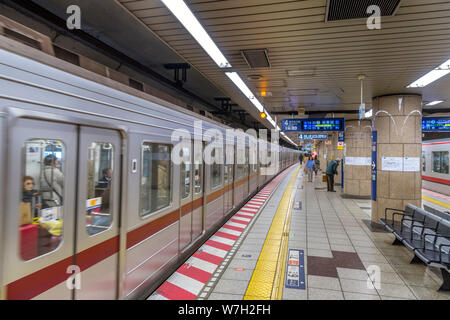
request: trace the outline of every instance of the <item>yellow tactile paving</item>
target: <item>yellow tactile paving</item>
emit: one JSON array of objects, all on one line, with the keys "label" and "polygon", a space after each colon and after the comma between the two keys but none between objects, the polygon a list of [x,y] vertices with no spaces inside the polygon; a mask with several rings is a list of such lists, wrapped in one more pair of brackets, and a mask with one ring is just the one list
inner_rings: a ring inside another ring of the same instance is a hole
[{"label": "yellow tactile paving", "polygon": [[445,203],[429,197],[422,195],[422,198],[427,201],[438,205],[442,207],[444,207],[448,209],[450,209],[450,205]]},{"label": "yellow tactile paving", "polygon": [[244,300],[262,300],[281,299],[285,264],[287,249],[287,235],[289,231],[289,224],[291,213],[291,196],[294,183],[299,171],[299,166],[295,171],[289,182],[278,207],[262,249],[259,257],[256,266],[244,297]]}]

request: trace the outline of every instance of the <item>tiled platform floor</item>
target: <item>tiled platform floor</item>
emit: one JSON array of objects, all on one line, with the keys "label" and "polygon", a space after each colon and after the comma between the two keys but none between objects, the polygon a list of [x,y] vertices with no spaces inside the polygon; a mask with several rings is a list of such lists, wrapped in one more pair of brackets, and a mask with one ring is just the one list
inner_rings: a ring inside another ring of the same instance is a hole
[{"label": "tiled platform floor", "polygon": [[[306,259],[306,290],[284,288],[283,299],[296,300],[335,300],[424,299],[450,299],[450,293],[436,292],[442,283],[439,275],[423,265],[409,264],[414,254],[403,246],[393,246],[394,235],[386,232],[372,232],[365,222],[370,219],[364,200],[343,199],[340,195],[341,187],[336,187],[337,193],[328,193],[318,178],[315,182],[306,182],[301,171],[296,183],[298,184],[294,201],[302,201],[301,210],[293,210],[290,229],[289,248],[305,250]],[[209,289],[210,293],[206,299],[235,299],[239,300],[243,298],[275,211],[291,175],[289,173],[281,184],[234,256],[215,287]],[[368,273],[374,268],[378,268],[380,272],[379,282],[371,282]]]}]

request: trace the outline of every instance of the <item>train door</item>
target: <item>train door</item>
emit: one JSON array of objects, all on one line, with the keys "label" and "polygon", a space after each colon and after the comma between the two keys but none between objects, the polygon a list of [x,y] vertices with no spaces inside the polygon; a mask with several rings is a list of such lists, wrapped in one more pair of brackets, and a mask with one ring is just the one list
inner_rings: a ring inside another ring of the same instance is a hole
[{"label": "train door", "polygon": [[120,134],[116,131],[91,128],[47,121],[20,118],[11,120],[8,144],[8,176],[7,239],[11,239],[5,253],[7,293],[6,299],[102,299],[117,298],[118,236],[120,196],[121,148]]},{"label": "train door", "polygon": [[4,282],[6,286],[6,299],[20,300],[37,299],[72,299],[73,289],[66,282],[69,276],[70,267],[75,264],[73,259],[74,245],[76,194],[75,190],[77,173],[77,149],[78,127],[74,125],[28,119],[16,118],[9,122],[7,154],[8,164],[6,198],[7,199],[5,238],[7,242],[4,248]]},{"label": "train door", "polygon": [[249,157],[250,152],[249,151],[249,146],[246,146],[245,149],[245,167],[246,185],[244,188],[244,199],[248,197],[250,193],[251,189],[250,190],[251,171]]},{"label": "train door", "polygon": [[75,288],[75,299],[91,300],[96,299],[117,299],[117,288],[119,235],[121,172],[121,137],[119,131],[81,126],[79,130],[78,191],[76,226],[76,232],[75,265],[81,269],[80,279],[82,288]]},{"label": "train door", "polygon": [[180,165],[180,244],[179,246],[181,251],[185,248],[191,243],[192,239],[192,224],[193,218],[192,214],[193,210],[192,177],[192,146],[182,148],[182,162]]},{"label": "train door", "polygon": [[225,204],[226,213],[230,211],[234,206],[233,205],[234,201],[233,200],[234,192],[233,188],[234,184],[234,165],[232,164],[228,164],[225,166],[226,178],[227,176],[226,187],[227,195],[226,199]]},{"label": "train door", "polygon": [[193,155],[194,159],[193,168],[193,203],[192,226],[192,239],[198,238],[202,233],[204,229],[204,221],[205,217],[206,203],[204,195],[205,185],[205,167],[203,157],[204,143],[197,141],[199,148],[194,147],[194,151]]}]

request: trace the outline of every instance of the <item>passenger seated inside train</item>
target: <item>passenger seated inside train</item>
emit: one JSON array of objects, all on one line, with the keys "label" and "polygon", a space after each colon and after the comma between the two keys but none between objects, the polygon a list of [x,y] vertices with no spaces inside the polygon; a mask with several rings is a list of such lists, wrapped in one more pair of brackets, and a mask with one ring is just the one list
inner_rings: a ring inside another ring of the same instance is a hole
[{"label": "passenger seated inside train", "polygon": [[[21,201],[19,205],[19,212],[20,252],[22,259],[29,260],[45,254],[54,250],[58,247],[62,239],[62,225],[64,178],[60,161],[56,155],[45,152],[49,148],[55,148],[55,141],[43,140],[29,140],[26,146],[26,154],[24,172],[22,178],[23,187]],[[61,156],[63,156],[63,146],[57,146],[62,149]],[[35,186],[38,180],[39,185]]]},{"label": "passenger seated inside train", "polygon": [[30,176],[24,176],[23,181],[23,187],[22,202],[25,207],[29,208],[29,213],[30,219],[36,218],[38,215],[38,210],[42,208],[41,199],[40,193],[34,188],[35,185],[34,178]]},{"label": "passenger seated inside train", "polygon": [[111,190],[113,182],[112,178],[113,174],[113,158],[114,150],[109,143],[92,143],[89,149],[90,149],[88,161],[88,181],[87,190],[86,213],[86,230],[89,235],[94,235],[106,230],[109,229],[112,223],[112,210],[110,207],[111,195]]},{"label": "passenger seated inside train", "polygon": [[102,174],[103,172],[103,176],[99,181],[97,187],[98,188],[106,189],[109,185],[112,178],[112,169],[110,168],[105,168],[107,169],[103,169]]}]

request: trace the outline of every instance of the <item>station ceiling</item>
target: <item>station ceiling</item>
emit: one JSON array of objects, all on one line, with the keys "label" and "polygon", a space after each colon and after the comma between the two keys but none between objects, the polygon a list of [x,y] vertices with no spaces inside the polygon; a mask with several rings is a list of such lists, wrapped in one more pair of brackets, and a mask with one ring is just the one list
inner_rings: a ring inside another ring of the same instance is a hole
[{"label": "station ceiling", "polygon": [[[450,108],[450,75],[422,89],[406,89],[408,85],[450,58],[450,1],[438,0],[378,0],[385,3],[399,3],[393,15],[381,17],[381,29],[370,30],[367,26],[367,18],[327,21],[327,0],[184,0],[236,71],[271,114],[276,117],[281,128],[281,120],[302,107],[308,112],[353,112],[359,108],[361,86],[357,76],[364,73],[364,102],[369,110],[373,96],[397,93],[421,93],[425,102],[440,100],[445,101],[434,108]],[[259,112],[236,87],[160,0],[34,0],[40,5],[62,17],[68,5],[77,3],[82,11],[82,20],[88,25],[91,33],[135,57],[140,61],[169,75],[169,71],[161,67],[164,63],[187,62],[193,67],[192,78],[186,85],[209,100],[220,95],[229,97],[267,127],[271,127],[267,121],[259,119]],[[265,50],[270,63],[269,67],[253,68],[247,63],[241,51]],[[362,0],[339,0],[350,5],[349,10]],[[292,140],[297,141],[295,134],[289,134]]]}]

